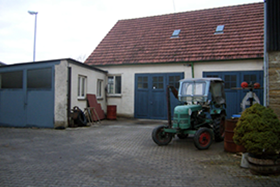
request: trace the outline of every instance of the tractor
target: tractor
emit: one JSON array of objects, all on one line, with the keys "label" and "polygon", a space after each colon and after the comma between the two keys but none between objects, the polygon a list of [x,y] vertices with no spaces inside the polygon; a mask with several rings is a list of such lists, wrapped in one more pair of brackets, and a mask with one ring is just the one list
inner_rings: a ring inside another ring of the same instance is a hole
[{"label": "tractor", "polygon": [[[184,79],[179,81],[179,90],[178,92],[174,86],[167,86],[167,97],[168,119],[168,125],[161,125],[152,130],[152,139],[158,146],[168,145],[171,141],[176,135],[179,139],[186,139],[189,135],[193,135],[194,143],[195,147],[200,150],[208,149],[211,145],[214,139],[218,142],[223,141],[225,132],[226,105],[226,101],[224,89],[224,83],[222,79],[218,78],[193,78],[189,79]],[[170,89],[173,94],[182,104],[174,107],[173,120],[171,120],[170,93]]]}]

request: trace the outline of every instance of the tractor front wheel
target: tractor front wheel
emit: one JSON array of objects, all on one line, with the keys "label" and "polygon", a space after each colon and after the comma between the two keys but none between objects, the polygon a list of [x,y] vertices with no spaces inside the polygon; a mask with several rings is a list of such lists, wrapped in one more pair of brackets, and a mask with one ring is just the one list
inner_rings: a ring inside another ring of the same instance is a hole
[{"label": "tractor front wheel", "polygon": [[197,149],[202,150],[208,149],[211,145],[213,140],[213,134],[211,129],[204,127],[201,128],[200,127],[196,133],[195,132],[194,139],[194,144]]},{"label": "tractor front wheel", "polygon": [[167,145],[169,144],[172,139],[172,135],[170,133],[164,132],[164,128],[168,128],[167,127],[162,125],[163,126],[159,126],[155,128],[152,132],[152,138],[155,143],[160,146]]}]

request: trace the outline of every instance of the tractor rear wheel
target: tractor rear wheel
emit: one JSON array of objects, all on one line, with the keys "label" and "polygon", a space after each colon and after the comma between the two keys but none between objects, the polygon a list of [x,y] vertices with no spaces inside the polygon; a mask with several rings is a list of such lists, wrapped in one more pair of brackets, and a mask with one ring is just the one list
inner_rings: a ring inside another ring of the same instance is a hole
[{"label": "tractor rear wheel", "polygon": [[208,149],[211,145],[213,140],[213,137],[212,130],[208,128],[204,127],[201,128],[200,127],[196,133],[195,132],[194,139],[194,144],[197,149],[202,150]]},{"label": "tractor rear wheel", "polygon": [[167,145],[169,144],[172,139],[172,135],[170,133],[164,132],[164,128],[168,128],[167,127],[162,125],[157,127],[152,131],[152,138],[155,143],[160,146]]},{"label": "tractor rear wheel", "polygon": [[215,119],[214,120],[213,129],[215,137],[215,141],[217,142],[220,142],[224,140],[225,132],[225,116],[226,115],[222,114]]}]

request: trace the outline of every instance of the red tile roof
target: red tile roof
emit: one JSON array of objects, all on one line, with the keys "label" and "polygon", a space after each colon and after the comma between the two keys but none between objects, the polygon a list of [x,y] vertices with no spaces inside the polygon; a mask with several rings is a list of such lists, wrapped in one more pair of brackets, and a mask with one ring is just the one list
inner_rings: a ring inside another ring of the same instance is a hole
[{"label": "red tile roof", "polygon": [[[201,10],[149,17],[125,20],[119,20],[116,24],[92,53],[85,62],[90,65],[106,65],[129,64],[159,63],[188,62],[216,60],[223,60],[261,58],[263,57],[264,15],[264,3],[249,4],[225,7]],[[224,34],[214,34],[218,25],[224,25]],[[172,34],[177,29],[181,30],[178,38],[171,38]]]}]

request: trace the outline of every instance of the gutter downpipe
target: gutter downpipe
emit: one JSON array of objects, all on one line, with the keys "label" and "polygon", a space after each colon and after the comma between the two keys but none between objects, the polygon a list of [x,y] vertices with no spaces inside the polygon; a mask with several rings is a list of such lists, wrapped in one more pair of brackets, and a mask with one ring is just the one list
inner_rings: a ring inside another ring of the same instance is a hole
[{"label": "gutter downpipe", "polygon": [[194,64],[195,63],[191,62],[192,75],[192,78],[194,78]]},{"label": "gutter downpipe", "polygon": [[263,53],[264,57],[263,58],[264,62],[263,66],[264,70],[264,83],[263,81],[264,87],[264,98],[263,103],[266,108],[268,104],[269,106],[269,94],[268,96],[269,90],[269,85],[268,80],[269,82],[268,75],[268,63],[267,46],[267,3],[268,2],[264,1],[264,55]]}]

